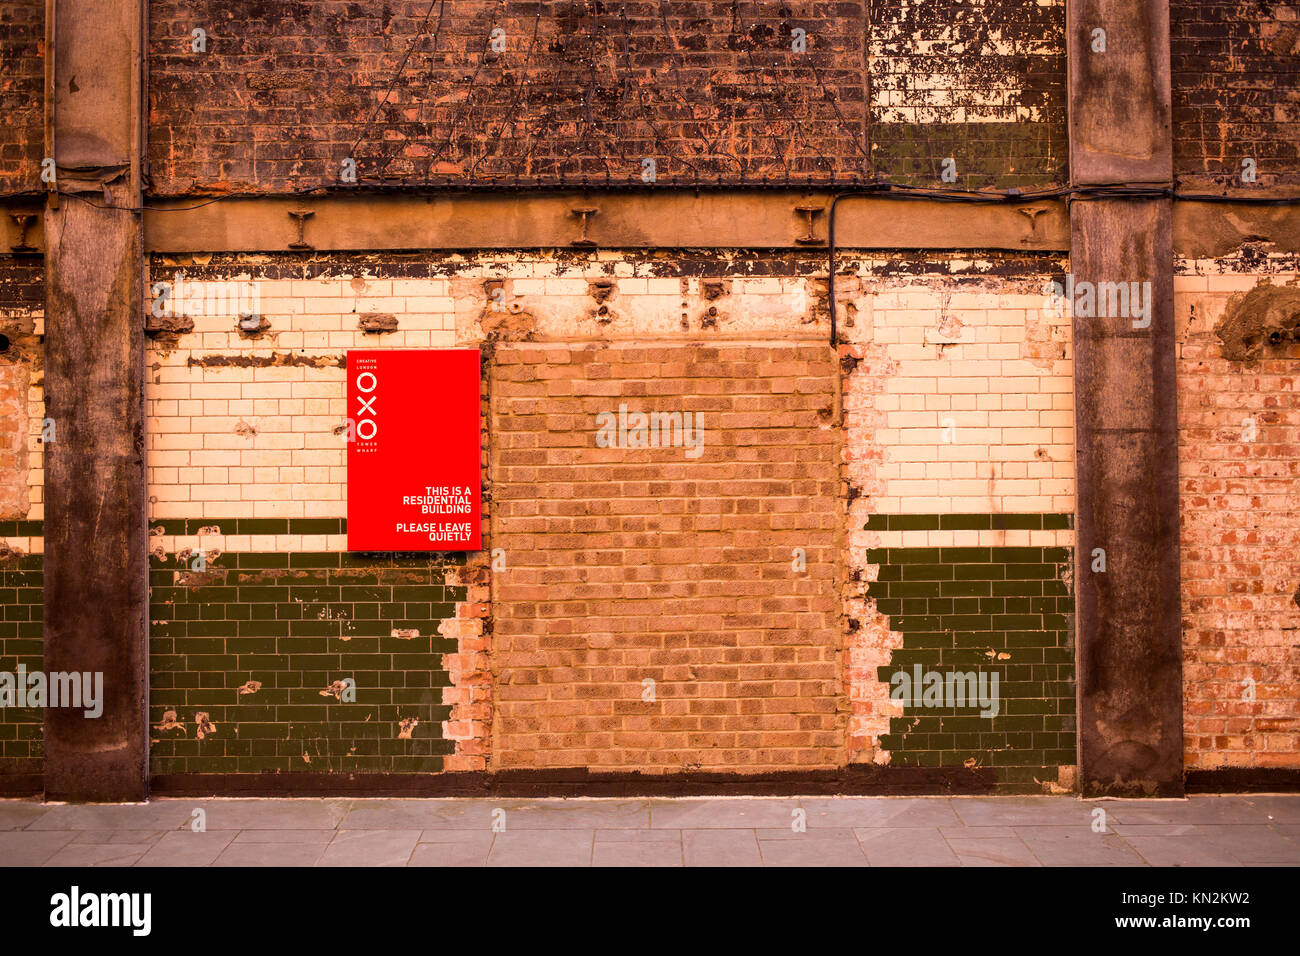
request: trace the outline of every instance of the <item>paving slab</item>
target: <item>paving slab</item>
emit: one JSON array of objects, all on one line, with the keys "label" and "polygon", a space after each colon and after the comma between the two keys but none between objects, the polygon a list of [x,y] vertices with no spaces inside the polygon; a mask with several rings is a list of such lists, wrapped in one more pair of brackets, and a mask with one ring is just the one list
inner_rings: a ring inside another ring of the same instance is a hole
[{"label": "paving slab", "polygon": [[167,831],[113,830],[82,830],[73,832],[71,844],[94,844],[103,845],[126,844],[140,844],[151,846],[159,841]]},{"label": "paving slab", "polygon": [[1270,818],[1271,822],[1279,824],[1300,824],[1300,795],[1255,795],[1246,798],[1250,805]]},{"label": "paving slab", "polygon": [[654,828],[685,829],[747,829],[759,827],[772,829],[790,826],[794,819],[794,810],[800,806],[796,799],[698,798],[682,798],[674,800],[655,800],[650,803],[650,825]]},{"label": "paving slab", "polygon": [[836,867],[869,866],[868,860],[852,829],[846,828],[836,829],[827,828],[818,830],[810,829],[804,832],[756,830],[763,866],[821,866]]},{"label": "paving slab", "polygon": [[587,866],[591,864],[595,830],[558,829],[554,830],[509,830],[496,834],[487,861],[489,866],[560,866],[564,867]]},{"label": "paving slab", "polygon": [[1017,834],[1044,866],[1143,866],[1147,863],[1116,833],[1094,833],[1087,823],[1073,826],[1027,826],[1015,828]]},{"label": "paving slab", "polygon": [[324,845],[330,843],[338,832],[332,829],[280,829],[276,830],[250,829],[240,831],[233,842],[237,844],[254,844],[265,843],[288,844],[315,844]]},{"label": "paving slab", "polygon": [[196,832],[184,830],[175,832],[168,832],[137,861],[136,866],[190,867],[211,865],[221,853],[235,839],[235,831]]},{"label": "paving slab", "polygon": [[919,827],[956,826],[962,823],[947,798],[878,798],[840,797],[836,798],[803,798],[799,803],[806,810],[808,827]]},{"label": "paving slab", "polygon": [[949,803],[962,823],[968,826],[1057,826],[1073,824],[1081,821],[1086,824],[1091,820],[1093,807],[1101,804],[1091,801],[1082,801],[1070,796],[1044,797],[952,797]]},{"label": "paving slab", "polygon": [[926,828],[910,827],[897,829],[879,828],[856,828],[854,832],[871,866],[902,867],[957,866],[960,862],[948,843],[936,827]]},{"label": "paving slab", "polygon": [[432,829],[423,831],[408,866],[484,866],[497,834],[488,830]]},{"label": "paving slab", "polygon": [[167,801],[144,804],[110,804],[74,805],[58,804],[48,805],[48,811],[29,824],[27,830],[101,830],[105,829],[140,830],[178,830],[189,825],[193,818],[191,804]]},{"label": "paving slab", "polygon": [[647,800],[592,799],[588,800],[501,800],[491,802],[492,809],[503,811],[507,830],[528,829],[552,830],[561,829],[641,829],[650,827],[650,804]]},{"label": "paving slab", "polygon": [[42,864],[71,841],[73,833],[68,831],[59,832],[35,831],[0,831],[0,866],[37,866]]},{"label": "paving slab", "polygon": [[12,830],[25,828],[49,811],[49,806],[35,801],[17,800],[2,800],[0,804],[0,830]]},{"label": "paving slab", "polygon": [[246,843],[232,842],[216,859],[212,865],[219,867],[314,867],[326,850],[326,845],[318,843]]},{"label": "paving slab", "polygon": [[390,830],[369,830],[339,831],[317,862],[316,866],[405,866],[410,858],[422,831],[411,829],[394,829]]},{"label": "paving slab", "polygon": [[415,799],[355,799],[338,825],[343,830],[366,829],[378,830],[393,829],[480,829],[491,830],[494,810],[500,802],[484,799],[428,800]]},{"label": "paving slab", "polygon": [[1209,842],[1185,836],[1163,836],[1159,835],[1143,836],[1125,835],[1124,840],[1148,864],[1159,867],[1209,866],[1213,867],[1240,866],[1242,861],[1223,848]]},{"label": "paving slab", "polygon": [[1042,865],[1027,845],[1015,835],[1005,836],[981,836],[969,837],[945,835],[945,839],[963,867],[977,866],[992,867],[1037,867]]},{"label": "paving slab", "polygon": [[44,862],[44,866],[53,867],[128,867],[134,865],[152,848],[153,844],[107,843],[69,843]]},{"label": "paving slab", "polygon": [[684,858],[686,866],[762,866],[762,859],[754,829],[703,828],[705,829],[683,829],[682,836]]},{"label": "paving slab", "polygon": [[1178,824],[1251,823],[1266,824],[1270,822],[1266,812],[1247,798],[1235,796],[1194,796],[1186,799],[1097,801],[1096,805],[1106,810],[1108,819],[1115,823],[1142,824]]},{"label": "paving slab", "polygon": [[450,867],[486,867],[489,849],[474,843],[421,843],[416,846],[409,859],[407,866]]},{"label": "paving slab", "polygon": [[222,799],[187,801],[171,799],[168,803],[189,806],[191,817],[194,810],[203,810],[207,830],[296,829],[335,829],[346,814],[352,801],[347,799],[303,800],[269,799]]},{"label": "paving slab", "polygon": [[597,842],[594,847],[592,865],[603,867],[684,867],[684,852],[679,831],[659,831],[676,834],[674,839],[606,842]]},{"label": "paving slab", "polygon": [[673,829],[615,829],[611,830],[597,830],[595,836],[596,843],[667,843],[680,845],[682,831]]},{"label": "paving slab", "polygon": [[[165,799],[134,805],[44,805],[28,800],[0,800],[0,865],[132,866],[665,866],[1300,866],[1300,796],[1248,795],[1165,800],[1079,800],[1073,797],[883,798],[878,797],[578,799]],[[192,831],[193,810],[204,810],[206,831]],[[1106,832],[1093,832],[1096,809],[1105,810]]]},{"label": "paving slab", "polygon": [[1206,840],[1247,864],[1270,863],[1300,863],[1300,842],[1291,838],[1278,827],[1243,824],[1213,824],[1200,826],[1200,831]]}]

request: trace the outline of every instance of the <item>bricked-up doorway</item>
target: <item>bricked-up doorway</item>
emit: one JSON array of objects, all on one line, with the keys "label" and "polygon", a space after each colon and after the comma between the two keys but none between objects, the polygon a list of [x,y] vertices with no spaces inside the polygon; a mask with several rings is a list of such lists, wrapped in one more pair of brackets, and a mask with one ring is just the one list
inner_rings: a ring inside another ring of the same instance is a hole
[{"label": "bricked-up doorway", "polygon": [[[492,546],[503,549],[506,568],[495,573],[493,659],[495,694],[493,767],[742,772],[835,768],[846,762],[836,562],[839,552],[838,439],[832,425],[836,378],[833,353],[826,347],[742,344],[710,347],[511,344],[497,348],[492,376]],[[597,416],[635,413],[693,413],[701,437],[699,454],[685,447],[600,447]]]}]

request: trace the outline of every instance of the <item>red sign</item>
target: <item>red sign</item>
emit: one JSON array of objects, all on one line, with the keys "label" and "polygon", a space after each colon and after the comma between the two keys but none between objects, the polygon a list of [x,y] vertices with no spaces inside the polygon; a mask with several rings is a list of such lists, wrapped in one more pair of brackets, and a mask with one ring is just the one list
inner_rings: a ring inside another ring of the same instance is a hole
[{"label": "red sign", "polygon": [[349,551],[476,551],[481,547],[480,408],[480,352],[470,349],[447,350],[348,350],[348,383],[347,530]]}]

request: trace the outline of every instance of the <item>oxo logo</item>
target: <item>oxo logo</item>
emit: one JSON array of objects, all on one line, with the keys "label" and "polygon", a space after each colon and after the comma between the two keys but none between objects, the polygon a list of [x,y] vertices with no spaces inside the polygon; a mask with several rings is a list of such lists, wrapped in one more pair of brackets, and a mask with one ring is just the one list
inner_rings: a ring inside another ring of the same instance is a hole
[{"label": "oxo logo", "polygon": [[[476,349],[351,349],[347,351],[346,393],[347,428],[352,438],[347,443],[347,531],[349,552],[415,552],[478,551],[481,546],[481,355]],[[382,407],[382,438],[378,411]],[[382,406],[378,399],[382,382]]]},{"label": "oxo logo", "polygon": [[360,440],[371,440],[375,438],[378,430],[375,407],[376,399],[377,377],[373,372],[363,371],[357,375],[354,383],[356,388],[358,405],[355,416],[355,435]]}]

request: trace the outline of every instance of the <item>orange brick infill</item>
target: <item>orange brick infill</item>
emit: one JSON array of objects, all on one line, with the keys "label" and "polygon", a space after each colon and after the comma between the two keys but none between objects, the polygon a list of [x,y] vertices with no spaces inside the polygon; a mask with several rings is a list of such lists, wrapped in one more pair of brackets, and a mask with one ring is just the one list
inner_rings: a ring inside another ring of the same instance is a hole
[{"label": "orange brick infill", "polygon": [[[845,762],[836,559],[839,524],[837,437],[831,425],[837,369],[832,351],[819,346],[628,347],[499,347],[493,378],[493,541],[505,563],[494,575],[492,662],[495,685],[492,769],[584,767],[664,773],[700,770],[750,772],[837,767]],[[638,433],[639,417],[681,424]]]}]

